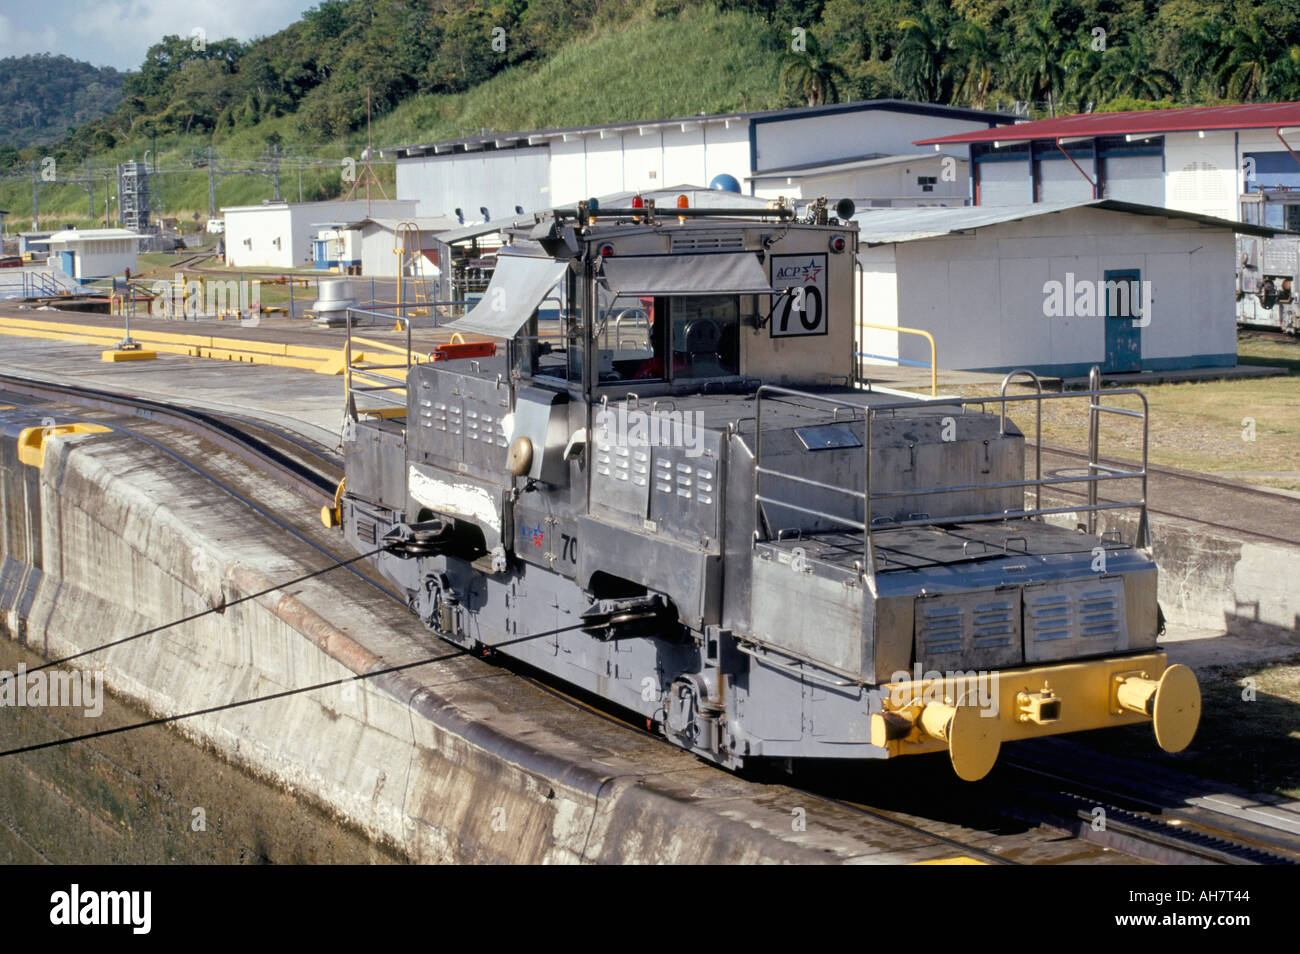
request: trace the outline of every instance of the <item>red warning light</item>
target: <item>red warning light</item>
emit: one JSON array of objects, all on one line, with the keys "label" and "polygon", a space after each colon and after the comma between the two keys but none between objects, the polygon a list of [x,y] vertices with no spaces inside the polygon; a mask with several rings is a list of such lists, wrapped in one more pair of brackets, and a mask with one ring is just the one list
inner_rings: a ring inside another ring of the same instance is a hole
[{"label": "red warning light", "polygon": [[632,208],[644,208],[644,198],[640,195],[635,195],[632,200]]},{"label": "red warning light", "polygon": [[684,194],[682,194],[677,197],[676,204],[677,208],[689,208],[688,197]]}]

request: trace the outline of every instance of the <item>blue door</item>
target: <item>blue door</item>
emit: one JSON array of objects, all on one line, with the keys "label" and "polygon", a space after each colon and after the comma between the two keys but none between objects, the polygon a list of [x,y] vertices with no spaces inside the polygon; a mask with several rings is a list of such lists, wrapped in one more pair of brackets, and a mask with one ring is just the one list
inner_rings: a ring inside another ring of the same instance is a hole
[{"label": "blue door", "polygon": [[1125,372],[1141,370],[1141,327],[1137,324],[1147,305],[1141,298],[1140,270],[1135,269],[1107,270],[1104,274],[1105,286],[1101,295],[1105,310],[1105,355],[1104,372]]},{"label": "blue door", "polygon": [[75,260],[73,251],[61,251],[62,271],[69,277],[75,277]]}]

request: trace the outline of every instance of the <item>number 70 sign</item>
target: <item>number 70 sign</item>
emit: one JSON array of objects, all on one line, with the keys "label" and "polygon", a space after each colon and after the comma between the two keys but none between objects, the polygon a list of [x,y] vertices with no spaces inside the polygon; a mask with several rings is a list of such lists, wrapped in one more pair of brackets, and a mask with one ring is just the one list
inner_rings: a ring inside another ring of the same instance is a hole
[{"label": "number 70 sign", "polygon": [[827,334],[827,254],[802,254],[771,256],[771,284],[776,290],[791,289],[778,303],[769,324],[771,338]]}]

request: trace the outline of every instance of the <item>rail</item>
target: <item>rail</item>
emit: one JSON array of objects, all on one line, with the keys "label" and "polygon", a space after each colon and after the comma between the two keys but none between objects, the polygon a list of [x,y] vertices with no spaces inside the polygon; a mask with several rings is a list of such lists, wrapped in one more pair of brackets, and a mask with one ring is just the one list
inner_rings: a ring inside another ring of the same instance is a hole
[{"label": "rail", "polygon": [[[1097,512],[1137,509],[1139,520],[1134,546],[1150,548],[1148,500],[1149,405],[1143,392],[1132,388],[1044,394],[1040,387],[1031,394],[1007,395],[1004,390],[1014,377],[1027,373],[1021,368],[1004,377],[1001,393],[997,397],[948,398],[865,405],[826,395],[772,385],[760,386],[755,396],[755,542],[774,538],[774,528],[765,526],[764,505],[804,514],[863,533],[861,575],[874,590],[876,573],[875,536],[880,531],[910,527],[1028,519],[1083,511],[1089,515],[1089,532],[1095,534]],[[1028,401],[1035,401],[1038,432],[1034,478],[901,489],[875,489],[871,470],[872,426],[877,417],[930,408],[960,408],[962,413],[974,407],[987,414],[989,403],[1000,406],[1000,433],[1005,434],[1007,406]],[[763,399],[790,399],[831,409],[833,420],[840,420],[841,410],[848,409],[864,422],[861,488],[834,484],[765,466],[763,456]],[[1044,401],[1074,401],[1087,399],[1090,423],[1088,473],[1079,475],[1043,477],[1041,465],[1041,414]],[[902,498],[933,497],[983,491],[1033,488],[1035,506],[931,517],[927,514],[910,514],[906,519],[872,518],[872,503]],[[1102,465],[1099,455],[1099,424],[1102,413],[1141,420],[1142,449],[1140,470]],[[774,496],[767,489],[773,481],[783,481],[847,497],[862,504],[862,519],[805,506]],[[1084,483],[1089,489],[1087,506],[1043,507],[1042,487]],[[1139,498],[1099,501],[1097,491],[1102,481],[1140,480],[1141,492]],[[1141,403],[1141,411],[1100,403],[1104,394],[1112,398],[1132,396]]]},{"label": "rail", "polygon": [[937,345],[932,334],[924,330],[900,326],[870,323],[859,321],[858,327],[915,335],[925,338],[930,343],[931,359],[928,364],[898,357],[887,356],[868,353],[864,351],[855,351],[855,359],[868,358],[879,360],[894,361],[899,364],[906,364],[921,367],[929,367],[931,374],[931,397],[937,397]]},{"label": "rail", "polygon": [[[355,412],[354,393],[387,392],[401,399],[400,409],[404,414],[406,406],[406,379],[411,366],[455,357],[466,358],[488,357],[495,353],[496,348],[494,343],[465,342],[459,334],[453,336],[451,343],[440,345],[434,350],[422,355],[414,350],[412,342],[412,321],[410,317],[370,309],[348,308],[345,321],[346,339],[343,351],[343,369],[345,389],[345,408],[349,414]],[[396,320],[399,329],[406,333],[402,346],[356,335],[353,330],[358,315],[374,318],[381,317],[387,320]],[[376,363],[366,357],[366,353],[375,351],[401,356],[401,363]],[[462,302],[430,302],[429,305],[466,304]],[[372,409],[368,412],[382,414],[385,409]],[[354,345],[359,345],[365,350],[357,351]],[[437,327],[436,319],[430,327]]]}]

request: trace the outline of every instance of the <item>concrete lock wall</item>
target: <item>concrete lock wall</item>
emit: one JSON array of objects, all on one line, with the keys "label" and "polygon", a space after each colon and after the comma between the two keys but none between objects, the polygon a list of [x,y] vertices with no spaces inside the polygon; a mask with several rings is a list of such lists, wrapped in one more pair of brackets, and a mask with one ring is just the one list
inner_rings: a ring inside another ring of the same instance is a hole
[{"label": "concrete lock wall", "polygon": [[[352,675],[372,668],[451,653],[452,659],[406,672],[179,721],[172,730],[357,829],[390,854],[416,862],[709,862],[818,861],[883,852],[885,846],[838,832],[791,834],[789,805],[737,805],[736,780],[649,738],[649,768],[553,733],[554,711],[535,721],[506,701],[521,691],[514,678],[435,639],[411,640],[419,624],[354,578],[349,593],[342,570],[232,607],[228,602],[329,564],[322,554],[309,565],[284,555],[284,534],[255,528],[245,508],[179,463],[121,435],[107,434],[51,440],[28,524],[40,530],[43,568],[25,606],[5,602],[8,635],[48,659],[67,655],[216,606],[224,610],[79,660],[73,666],[101,669],[114,695],[158,715],[180,713]],[[19,470],[9,445],[5,457],[5,484],[28,477]],[[5,553],[11,570],[26,566],[30,551]],[[167,859],[133,843],[134,860]],[[714,801],[697,800],[712,785],[723,793]],[[236,480],[243,465],[231,462],[227,475]],[[263,487],[257,499],[268,502],[277,494]],[[218,470],[220,457],[207,457],[203,465]]]}]

